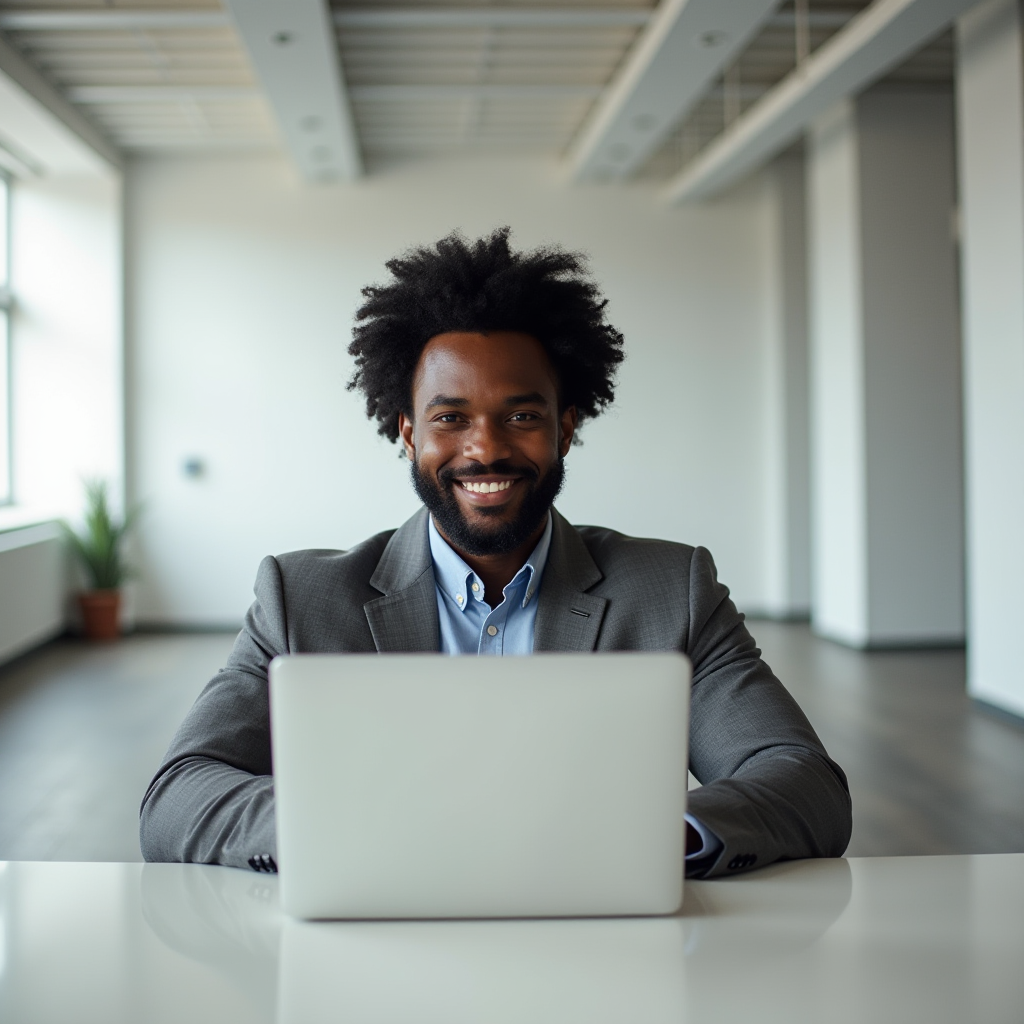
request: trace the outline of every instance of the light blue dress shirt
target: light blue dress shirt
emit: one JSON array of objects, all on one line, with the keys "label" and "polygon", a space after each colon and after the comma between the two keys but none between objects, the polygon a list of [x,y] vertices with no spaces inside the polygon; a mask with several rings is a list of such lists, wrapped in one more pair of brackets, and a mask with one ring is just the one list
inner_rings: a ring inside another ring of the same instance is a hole
[{"label": "light blue dress shirt", "polygon": [[541,539],[525,563],[503,591],[503,600],[493,609],[486,602],[483,582],[467,563],[442,538],[431,517],[428,529],[431,554],[433,562],[440,626],[440,651],[446,654],[472,654],[523,655],[532,653],[537,609],[537,594],[549,551],[552,533],[552,521],[549,513]]},{"label": "light blue dress shirt", "polygon": [[[494,609],[486,603],[483,581],[443,538],[430,517],[428,531],[435,581],[440,631],[440,651],[445,654],[527,655],[533,652],[539,590],[550,547],[553,526],[550,512],[541,539],[527,560],[503,591],[503,600]],[[722,848],[721,840],[688,812],[686,818],[702,839],[702,848],[686,853],[687,861],[709,859]]]}]

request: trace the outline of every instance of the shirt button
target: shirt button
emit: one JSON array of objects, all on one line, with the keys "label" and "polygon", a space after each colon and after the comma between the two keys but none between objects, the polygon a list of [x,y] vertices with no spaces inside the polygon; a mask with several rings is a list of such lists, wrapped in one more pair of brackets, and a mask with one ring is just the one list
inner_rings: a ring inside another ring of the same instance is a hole
[{"label": "shirt button", "polygon": [[493,625],[487,627],[487,632],[491,637],[495,636],[498,632],[498,628]]},{"label": "shirt button", "polygon": [[457,594],[459,595],[456,595],[456,600],[461,604],[463,601],[463,597],[461,594]]},{"label": "shirt button", "polygon": [[474,592],[478,592],[480,588],[478,583],[474,582],[472,585],[472,589]]}]

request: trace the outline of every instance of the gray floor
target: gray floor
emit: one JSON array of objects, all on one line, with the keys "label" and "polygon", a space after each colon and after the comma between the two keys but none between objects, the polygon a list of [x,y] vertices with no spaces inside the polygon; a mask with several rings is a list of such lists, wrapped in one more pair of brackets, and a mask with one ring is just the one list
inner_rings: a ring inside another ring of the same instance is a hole
[{"label": "gray floor", "polygon": [[[769,663],[801,702],[832,755],[847,769],[854,797],[855,827],[850,855],[1024,851],[1024,730],[975,710],[964,694],[964,658],[960,651],[857,653],[812,637],[806,626],[753,621],[751,627]],[[75,641],[58,641],[0,671],[0,859],[138,860],[137,813],[141,796],[176,727],[206,680],[221,665],[233,639],[224,635],[153,636],[132,636],[113,646],[90,647]]]},{"label": "gray floor", "polygon": [[178,636],[137,635],[113,645],[90,646],[80,641],[61,640],[0,670],[0,859],[139,861],[138,811],[143,793],[172,736],[203,684],[223,663],[234,637],[215,634]]},{"label": "gray floor", "polygon": [[800,702],[829,751],[848,773],[854,805],[854,832],[848,854],[870,856],[1024,851],[1024,728],[1000,720],[974,706],[965,694],[965,659],[963,650],[858,652],[813,637],[807,627],[757,621],[749,624],[766,660]]}]

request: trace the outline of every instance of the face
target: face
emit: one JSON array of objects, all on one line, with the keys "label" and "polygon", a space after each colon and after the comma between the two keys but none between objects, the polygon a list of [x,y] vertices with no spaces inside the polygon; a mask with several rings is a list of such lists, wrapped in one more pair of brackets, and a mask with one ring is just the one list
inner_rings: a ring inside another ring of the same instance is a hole
[{"label": "face", "polygon": [[406,452],[413,464],[413,484],[446,538],[461,550],[471,555],[507,554],[525,543],[537,530],[563,482],[562,458],[567,454],[578,418],[574,407],[560,411],[556,373],[539,341],[519,332],[497,331],[489,333],[451,332],[433,337],[422,353],[413,381],[412,416],[400,415],[399,429]]}]

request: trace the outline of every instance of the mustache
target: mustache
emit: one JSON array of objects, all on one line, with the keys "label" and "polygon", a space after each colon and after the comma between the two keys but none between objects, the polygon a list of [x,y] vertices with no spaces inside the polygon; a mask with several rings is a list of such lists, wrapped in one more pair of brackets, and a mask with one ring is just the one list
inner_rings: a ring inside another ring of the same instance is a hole
[{"label": "mustache", "polygon": [[517,466],[507,461],[502,460],[488,466],[476,465],[468,466],[457,470],[449,468],[440,471],[437,475],[437,479],[442,486],[449,488],[456,482],[489,475],[502,475],[517,476],[530,482],[536,482],[539,474],[533,467],[525,466]]}]

